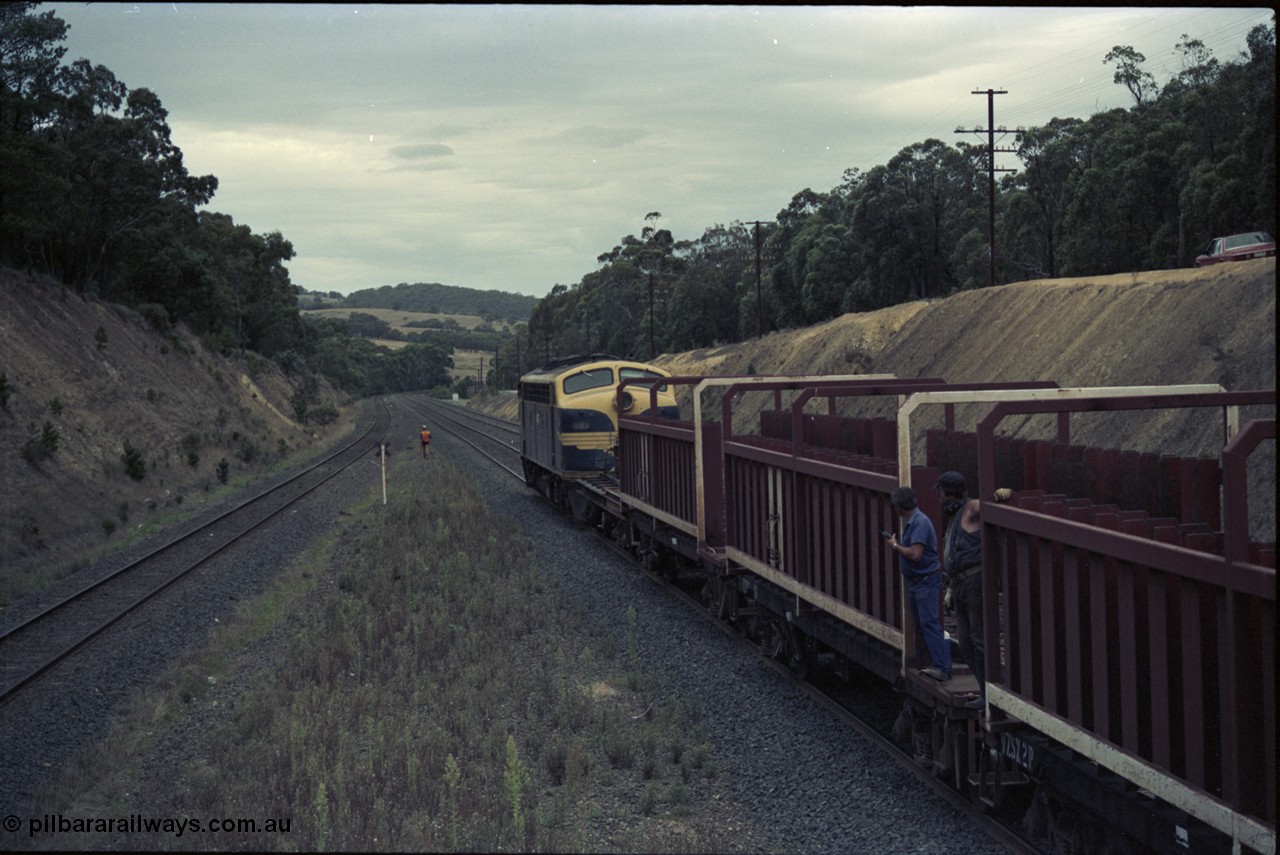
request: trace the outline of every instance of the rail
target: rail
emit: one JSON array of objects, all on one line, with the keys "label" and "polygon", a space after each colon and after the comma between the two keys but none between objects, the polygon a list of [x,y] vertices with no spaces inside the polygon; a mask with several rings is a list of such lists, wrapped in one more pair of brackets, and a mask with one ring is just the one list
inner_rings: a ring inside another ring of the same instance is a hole
[{"label": "rail", "polygon": [[[123,619],[223,551],[332,478],[363,455],[363,449],[353,455],[371,433],[389,428],[389,411],[384,404],[379,416],[366,430],[336,450],[293,474],[289,479],[236,504],[195,529],[172,538],[124,566],[83,587],[0,634],[0,660],[3,664],[0,704],[7,703],[64,660],[76,653]],[[197,534],[212,538],[211,528],[230,520],[266,498],[282,496],[285,488],[305,483],[301,479],[346,454],[352,457],[278,506],[268,510],[244,528],[228,536],[216,539],[213,548],[202,548],[194,560],[186,559],[176,568],[153,569],[162,555],[181,545],[196,543]]]}]

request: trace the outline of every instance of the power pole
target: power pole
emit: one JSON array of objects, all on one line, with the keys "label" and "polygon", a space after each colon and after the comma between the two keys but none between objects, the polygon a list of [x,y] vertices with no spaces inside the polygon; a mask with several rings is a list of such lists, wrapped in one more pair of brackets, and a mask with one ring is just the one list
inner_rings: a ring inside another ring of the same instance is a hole
[{"label": "power pole", "polygon": [[757,339],[762,338],[763,333],[761,279],[761,253],[762,247],[760,226],[772,221],[751,221],[745,224],[754,226],[755,263],[756,285]]},{"label": "power pole", "polygon": [[994,124],[994,96],[1000,94],[1009,94],[1004,90],[973,90],[971,94],[988,96],[988,125],[986,129],[975,128],[970,131],[958,127],[955,133],[986,133],[988,137],[989,205],[988,227],[989,231],[989,286],[995,286],[995,261],[996,257],[995,242],[995,172],[1014,172],[1014,168],[995,168],[995,156],[996,152],[1009,153],[1016,153],[1016,149],[1002,148],[998,150],[995,146],[995,134],[998,130],[1002,135],[1010,132],[1003,126],[997,129]]},{"label": "power pole", "polygon": [[654,341],[654,292],[653,271],[648,272],[649,329],[650,361],[656,357]]}]

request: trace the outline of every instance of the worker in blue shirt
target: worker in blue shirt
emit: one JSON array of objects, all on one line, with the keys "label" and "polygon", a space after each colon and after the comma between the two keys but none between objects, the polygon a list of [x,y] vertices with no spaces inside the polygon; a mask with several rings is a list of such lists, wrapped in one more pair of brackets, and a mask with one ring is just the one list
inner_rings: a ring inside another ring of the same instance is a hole
[{"label": "worker in blue shirt", "polygon": [[943,634],[939,604],[942,582],[936,532],[931,521],[918,507],[916,494],[909,486],[895,488],[890,497],[891,504],[902,520],[901,538],[896,534],[889,536],[888,545],[899,557],[899,565],[907,583],[909,604],[917,626],[924,639],[931,663],[919,672],[941,683],[950,680],[952,671],[950,649]]}]

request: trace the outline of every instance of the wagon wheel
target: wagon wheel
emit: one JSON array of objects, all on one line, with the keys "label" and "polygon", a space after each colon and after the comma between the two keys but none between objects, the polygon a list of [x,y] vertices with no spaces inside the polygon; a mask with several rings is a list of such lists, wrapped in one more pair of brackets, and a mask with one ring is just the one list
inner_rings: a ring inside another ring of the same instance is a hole
[{"label": "wagon wheel", "polygon": [[664,581],[668,584],[674,584],[678,577],[679,573],[679,559],[677,555],[669,550],[664,549],[660,549],[658,559],[657,569]]},{"label": "wagon wheel", "polygon": [[789,655],[788,666],[802,681],[807,681],[809,676],[814,659],[809,641],[802,630],[791,624],[787,624],[789,644]]}]

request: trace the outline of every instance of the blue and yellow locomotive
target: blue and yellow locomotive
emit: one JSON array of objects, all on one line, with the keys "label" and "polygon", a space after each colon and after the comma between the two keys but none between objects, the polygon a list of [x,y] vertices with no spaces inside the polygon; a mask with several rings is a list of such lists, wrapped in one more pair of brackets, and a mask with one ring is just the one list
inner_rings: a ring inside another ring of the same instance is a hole
[{"label": "blue and yellow locomotive", "polygon": [[[584,480],[601,478],[614,470],[619,411],[635,416],[649,413],[650,384],[629,385],[619,397],[617,387],[625,380],[667,377],[667,373],[651,365],[601,354],[591,354],[561,358],[524,375],[519,382],[519,393],[523,467],[527,483],[549,497],[558,498],[565,480]],[[665,384],[659,387],[657,400],[661,418],[680,417],[673,391]]]}]

